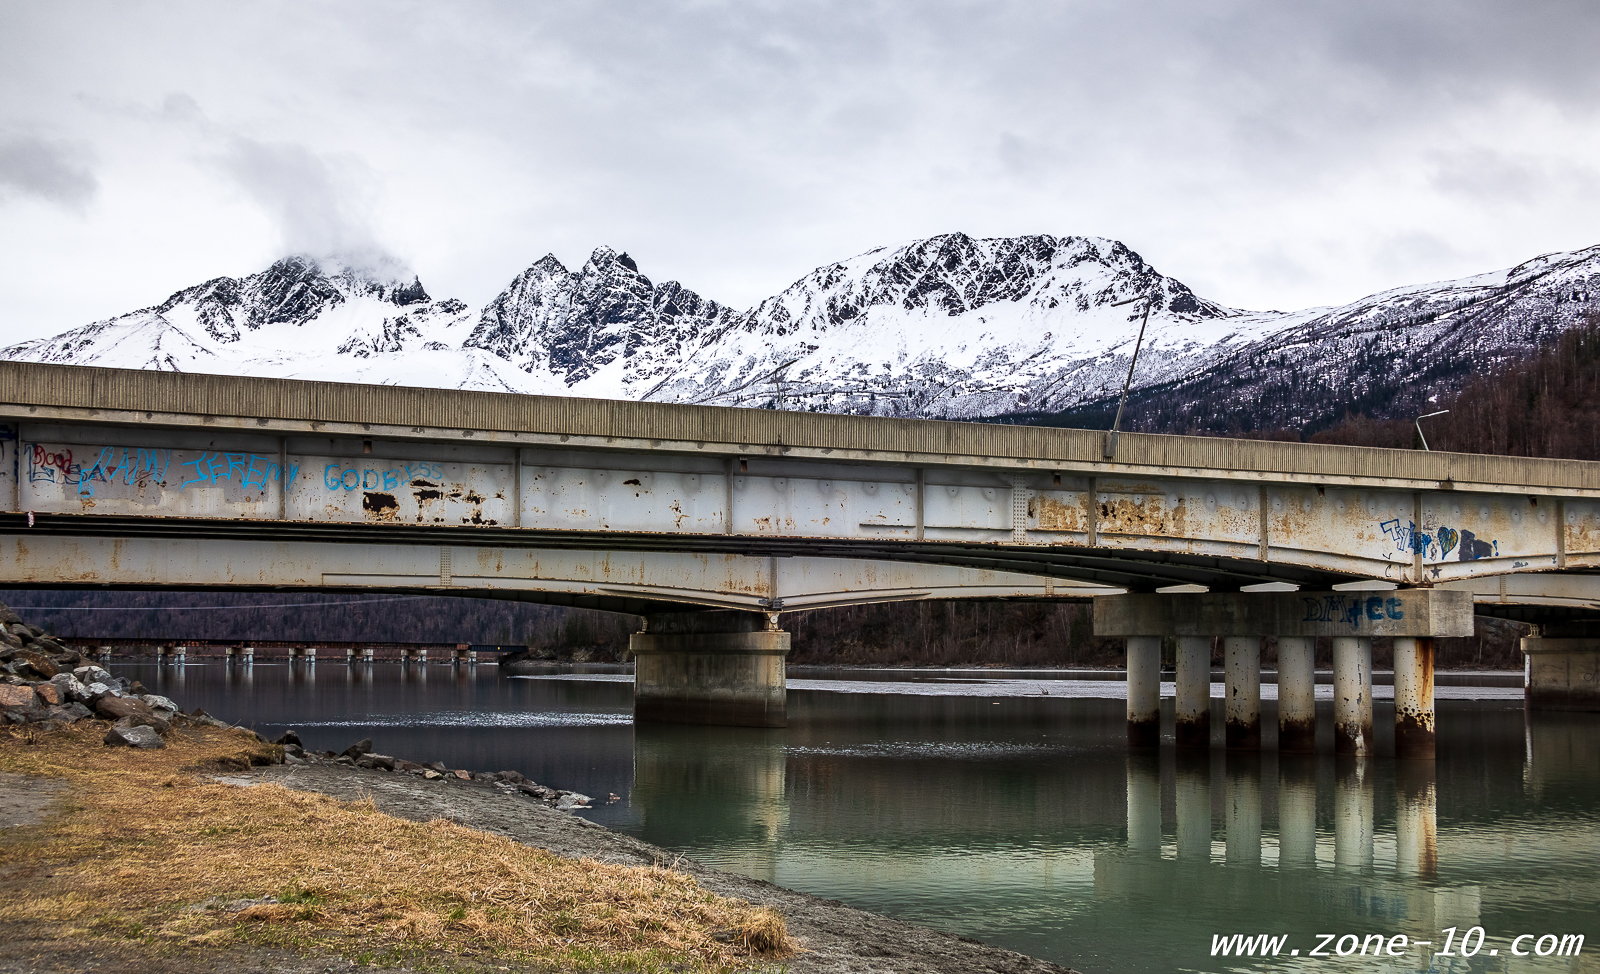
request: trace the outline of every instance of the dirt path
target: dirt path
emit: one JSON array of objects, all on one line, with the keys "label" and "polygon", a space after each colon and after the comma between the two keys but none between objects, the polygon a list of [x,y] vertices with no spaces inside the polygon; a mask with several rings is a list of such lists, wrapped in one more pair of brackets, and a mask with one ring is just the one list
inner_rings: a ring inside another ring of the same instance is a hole
[{"label": "dirt path", "polygon": [[0,830],[38,823],[48,811],[65,786],[63,782],[0,772]]},{"label": "dirt path", "polygon": [[252,777],[348,800],[370,797],[379,810],[416,821],[447,818],[567,857],[584,857],[617,864],[667,866],[689,873],[712,892],[776,908],[784,915],[791,935],[807,950],[786,965],[795,974],[840,974],[862,972],[954,974],[989,971],[1069,974],[1066,968],[972,940],[897,921],[761,881],[704,867],[667,851],[518,796],[506,795],[476,784],[427,782],[413,776],[334,766],[272,767],[253,770]]}]

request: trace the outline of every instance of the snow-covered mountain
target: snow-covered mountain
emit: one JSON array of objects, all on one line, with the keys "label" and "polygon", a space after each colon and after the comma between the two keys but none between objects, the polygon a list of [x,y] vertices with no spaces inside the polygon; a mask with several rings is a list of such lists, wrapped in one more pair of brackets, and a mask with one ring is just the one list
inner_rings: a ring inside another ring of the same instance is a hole
[{"label": "snow-covered mountain", "polygon": [[1352,405],[1382,414],[1385,403],[1417,401],[1502,358],[1522,355],[1589,314],[1600,291],[1600,247],[1537,258],[1510,270],[1379,294],[1342,307],[1293,312],[1242,312],[1209,301],[1155,270],[1120,242],[1100,238],[1039,236],[985,239],[949,234],[876,250],[817,269],[743,313],[673,283],[654,284],[628,255],[602,246],[575,272],[546,255],[475,315],[459,300],[437,300],[396,266],[296,256],[242,279],[219,278],[179,292],[153,307],[0,351],[0,357],[17,360],[794,409],[953,418],[1091,411],[1121,390],[1143,305],[1118,303],[1149,296],[1152,308],[1135,379],[1139,412],[1149,428],[1296,426],[1324,421]]}]

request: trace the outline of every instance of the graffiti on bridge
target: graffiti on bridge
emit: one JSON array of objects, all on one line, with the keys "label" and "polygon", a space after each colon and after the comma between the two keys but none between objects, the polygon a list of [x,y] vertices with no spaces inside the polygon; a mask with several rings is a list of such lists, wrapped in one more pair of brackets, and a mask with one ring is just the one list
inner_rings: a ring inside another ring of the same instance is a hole
[{"label": "graffiti on bridge", "polygon": [[1395,542],[1396,550],[1410,554],[1420,554],[1428,561],[1446,561],[1454,551],[1458,561],[1469,561],[1498,556],[1498,540],[1479,540],[1473,531],[1440,526],[1435,533],[1417,530],[1415,522],[1390,519],[1380,523],[1380,529]]},{"label": "graffiti on bridge", "polygon": [[1372,596],[1336,594],[1329,594],[1315,597],[1303,597],[1306,609],[1302,622],[1331,623],[1343,623],[1356,630],[1364,621],[1380,622],[1405,619],[1403,598],[1392,596]]}]

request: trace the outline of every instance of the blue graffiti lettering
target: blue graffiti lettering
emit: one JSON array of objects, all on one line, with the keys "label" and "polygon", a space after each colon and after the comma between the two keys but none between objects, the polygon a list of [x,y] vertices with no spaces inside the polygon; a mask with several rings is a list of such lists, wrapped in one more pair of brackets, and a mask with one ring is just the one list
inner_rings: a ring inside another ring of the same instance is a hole
[{"label": "blue graffiti lettering", "polygon": [[1397,597],[1386,598],[1381,596],[1355,597],[1336,594],[1319,597],[1302,597],[1306,609],[1302,622],[1340,623],[1356,630],[1364,620],[1379,622],[1386,620],[1400,620],[1404,618],[1403,600]]}]

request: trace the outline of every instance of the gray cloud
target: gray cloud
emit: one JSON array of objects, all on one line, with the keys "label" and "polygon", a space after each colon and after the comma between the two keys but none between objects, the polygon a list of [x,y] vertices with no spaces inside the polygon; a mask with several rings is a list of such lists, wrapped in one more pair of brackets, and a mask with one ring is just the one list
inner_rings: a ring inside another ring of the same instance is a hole
[{"label": "gray cloud", "polygon": [[[23,260],[86,261],[93,246],[137,239],[175,288],[212,273],[223,242],[241,265],[273,247],[324,252],[387,245],[410,259],[432,291],[481,302],[546,250],[573,264],[602,242],[630,251],[647,271],[739,305],[772,293],[815,266],[880,244],[938,232],[1099,234],[1117,237],[1207,296],[1235,306],[1284,308],[1341,301],[1390,286],[1505,267],[1536,253],[1586,245],[1600,214],[1600,62],[1587,50],[1600,31],[1600,5],[1584,0],[1348,0],[1338,3],[1194,0],[618,0],[585,4],[380,0],[220,7],[197,0],[153,4],[84,0],[78,6],[0,5],[0,126],[50,132],[95,145],[103,213],[56,254],[38,249],[39,234],[0,226],[0,267]],[[261,244],[260,210],[281,239]]]},{"label": "gray cloud", "polygon": [[330,255],[393,263],[393,258],[379,246],[371,225],[371,212],[375,193],[372,172],[356,158],[322,156],[294,143],[266,143],[235,135],[227,140],[227,148],[218,163],[273,220],[280,233],[282,245],[286,252],[305,253],[320,257]]},{"label": "gray cloud", "polygon": [[16,194],[34,196],[73,211],[83,212],[98,190],[98,180],[85,162],[83,148],[68,143],[52,142],[25,136],[0,140],[0,189],[7,189]]}]

